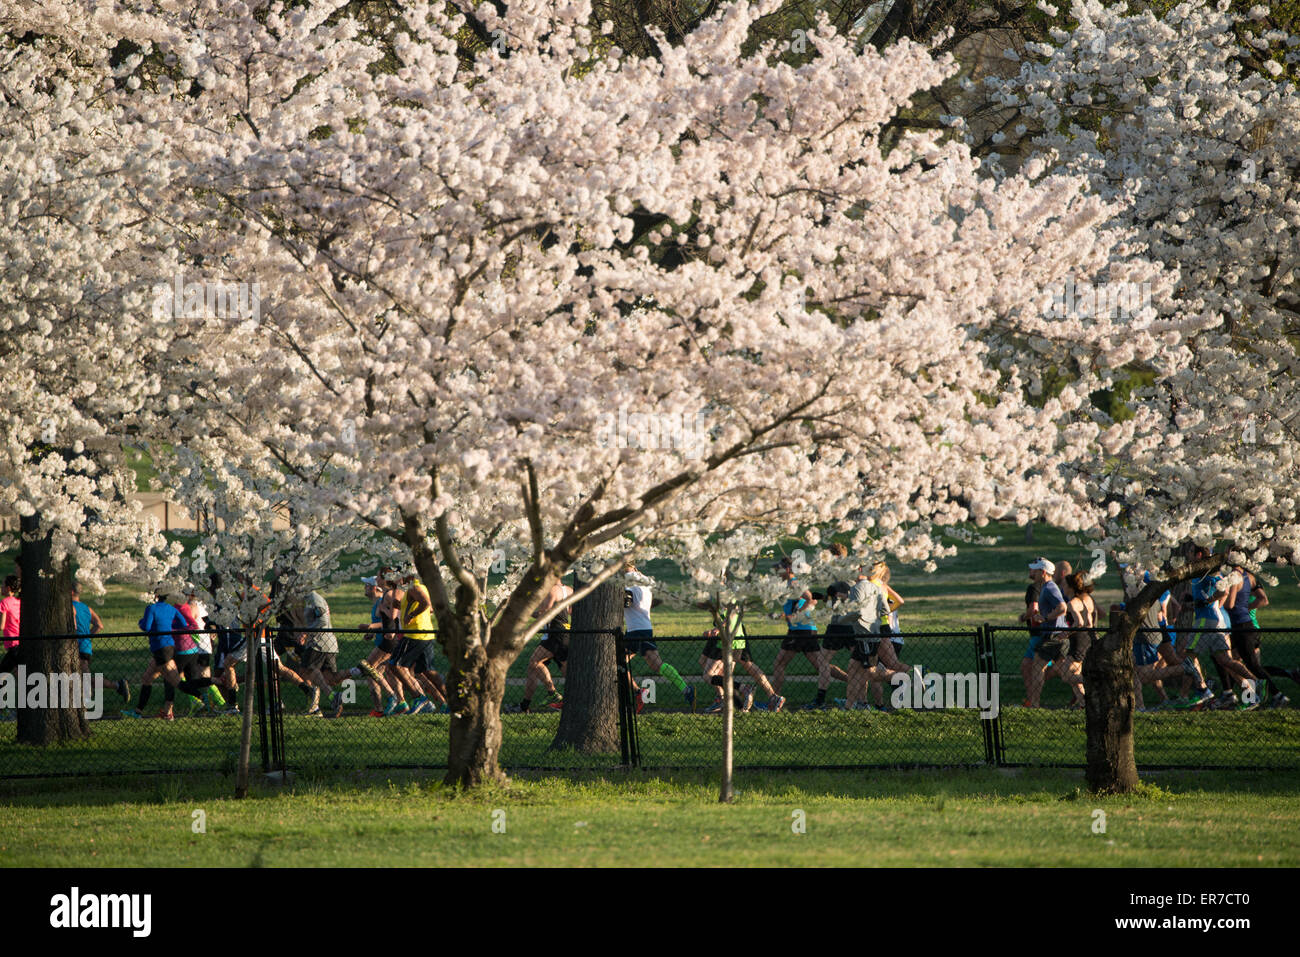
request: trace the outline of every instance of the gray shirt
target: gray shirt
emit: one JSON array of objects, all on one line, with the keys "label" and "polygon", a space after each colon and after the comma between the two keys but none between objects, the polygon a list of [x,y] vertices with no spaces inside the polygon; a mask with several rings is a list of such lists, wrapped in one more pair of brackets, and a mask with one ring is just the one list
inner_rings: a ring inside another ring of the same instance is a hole
[{"label": "gray shirt", "polygon": [[[304,608],[304,626],[308,629],[327,629],[332,628],[331,616],[327,602],[318,592],[313,591],[306,598]],[[337,636],[332,632],[315,633],[309,631],[305,636],[305,646],[327,654],[338,652]]]},{"label": "gray shirt", "polygon": [[856,580],[849,592],[847,601],[858,608],[843,617],[844,623],[851,625],[856,635],[879,635],[882,622],[888,622],[889,607],[885,592],[868,578]]}]

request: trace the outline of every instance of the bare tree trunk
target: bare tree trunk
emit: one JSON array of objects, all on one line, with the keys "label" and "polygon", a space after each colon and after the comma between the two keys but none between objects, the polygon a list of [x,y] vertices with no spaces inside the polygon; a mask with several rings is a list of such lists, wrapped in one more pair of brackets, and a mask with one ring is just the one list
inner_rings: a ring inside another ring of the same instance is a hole
[{"label": "bare tree trunk", "polygon": [[1087,761],[1086,780],[1092,792],[1107,794],[1132,792],[1139,783],[1134,753],[1132,716],[1135,702],[1132,646],[1138,618],[1126,618],[1121,612],[1111,611],[1108,631],[1091,645],[1083,663],[1086,697]]},{"label": "bare tree trunk", "polygon": [[446,682],[451,715],[448,770],[443,783],[467,788],[488,782],[502,782],[507,780],[499,765],[502,736],[500,713],[509,661],[505,656],[489,657],[482,644],[477,644],[459,661],[453,661]]},{"label": "bare tree trunk", "polygon": [[724,614],[721,621],[722,631],[721,647],[723,656],[723,759],[722,778],[719,801],[723,803],[729,803],[734,799],[733,780],[734,753],[733,748],[734,712],[734,671],[732,631],[729,615]]},{"label": "bare tree trunk", "polygon": [[261,651],[260,629],[246,628],[245,646],[247,653],[243,687],[244,695],[239,756],[235,794],[236,798],[244,798],[248,792],[253,713],[257,706],[256,686],[257,682],[257,658]]},{"label": "bare tree trunk", "polygon": [[552,749],[572,748],[584,753],[617,753],[620,749],[618,718],[617,666],[615,640],[612,634],[592,634],[588,632],[611,632],[623,625],[623,588],[618,583],[607,581],[574,606],[565,681],[564,705]]},{"label": "bare tree trunk", "polygon": [[[74,634],[75,628],[71,600],[72,573],[69,559],[53,562],[51,534],[39,535],[39,514],[21,519],[23,538],[20,551],[23,572],[22,585],[19,660],[29,673],[74,675],[80,672],[76,638],[43,640],[43,636]],[[56,688],[50,687],[45,708],[18,708],[16,740],[21,743],[43,746],[89,737],[89,729],[84,710],[84,698],[60,708]]]}]

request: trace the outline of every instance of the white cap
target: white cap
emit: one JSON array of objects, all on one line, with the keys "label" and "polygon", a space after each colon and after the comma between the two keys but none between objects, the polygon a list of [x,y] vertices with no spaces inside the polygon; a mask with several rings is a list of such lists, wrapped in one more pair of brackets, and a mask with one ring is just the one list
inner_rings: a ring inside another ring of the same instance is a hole
[{"label": "white cap", "polygon": [[1042,570],[1049,575],[1053,575],[1055,571],[1055,565],[1050,561],[1045,558],[1040,558],[1035,561],[1028,564],[1030,570]]},{"label": "white cap", "polygon": [[376,585],[377,577],[362,577],[360,580],[364,585],[372,587]]}]

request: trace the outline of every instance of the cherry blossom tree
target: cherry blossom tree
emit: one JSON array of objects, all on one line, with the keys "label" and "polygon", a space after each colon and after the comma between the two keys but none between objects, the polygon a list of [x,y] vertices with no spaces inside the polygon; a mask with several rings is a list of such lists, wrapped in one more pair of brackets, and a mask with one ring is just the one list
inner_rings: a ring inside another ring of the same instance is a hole
[{"label": "cherry blossom tree", "polygon": [[[175,559],[154,521],[146,521],[128,496],[135,486],[123,458],[123,430],[157,394],[161,382],[150,368],[150,318],[142,309],[141,279],[167,254],[166,223],[146,215],[130,184],[158,166],[160,139],[150,142],[114,101],[114,68],[107,50],[84,42],[58,13],[20,5],[0,15],[0,311],[0,402],[5,410],[4,442],[0,445],[0,511],[21,516],[21,556],[23,573],[22,660],[32,671],[78,673],[75,642],[28,640],[73,632],[70,580],[75,567],[83,591],[100,591],[109,575],[157,581]],[[88,733],[81,709],[20,709],[17,740],[44,745]]]},{"label": "cherry blossom tree", "polygon": [[[1019,109],[1033,128],[1032,145],[1060,169],[1088,176],[1092,192],[1121,210],[1113,223],[1131,234],[1140,252],[1165,264],[1180,277],[1169,307],[1204,318],[1186,350],[1141,362],[1155,381],[1134,393],[1122,460],[1084,466],[1079,476],[1093,497],[1111,502],[1097,545],[1153,569],[1155,578],[1113,623],[1088,676],[1116,693],[1091,696],[1089,780],[1104,789],[1128,790],[1136,781],[1131,738],[1131,641],[1147,607],[1171,584],[1199,577],[1229,561],[1258,566],[1270,558],[1295,562],[1300,541],[1296,496],[1298,331],[1295,269],[1300,222],[1295,171],[1300,163],[1300,92],[1296,88],[1297,41],[1262,4],[1243,11],[1198,0],[1178,5],[1162,15],[1080,0],[1069,8],[1077,29],[1056,31],[1051,44],[1031,45],[1034,56],[1011,81],[993,82],[1003,105]],[[1215,552],[1203,562],[1184,562],[1182,545],[1195,541]]]},{"label": "cherry blossom tree", "polygon": [[[382,39],[362,31],[341,2],[236,5],[163,0],[139,6],[149,29],[117,79],[160,96],[147,141],[170,158],[150,211],[180,233],[172,259],[138,265],[137,278],[166,286],[180,270],[205,284],[256,284],[258,311],[170,308],[159,369],[174,436],[256,446],[315,497],[314,521],[339,507],[405,546],[429,589],[450,671],[450,782],[467,786],[497,777],[505,670],[548,616],[533,616],[556,580],[586,556],[604,557],[571,602],[598,588],[639,548],[757,525],[792,530],[814,524],[861,529],[882,552],[922,560],[940,551],[933,525],[1030,513],[1075,529],[1096,523],[1093,506],[1062,479],[1062,466],[1118,439],[1085,414],[1088,394],[1111,383],[1112,369],[1177,348],[1187,320],[1162,307],[1173,277],[1132,255],[1112,203],[1083,193],[1084,179],[1031,163],[1012,176],[982,176],[966,147],[941,130],[908,131],[882,149],[880,129],[956,67],[907,41],[864,51],[824,22],[808,39],[817,55],[798,67],[782,61],[780,43],[745,47],[753,23],[776,4],[728,5],[653,60],[596,48],[588,4],[526,0],[475,14],[497,42],[468,62],[456,40],[465,20],[439,4],[412,3]],[[1051,294],[1065,276],[1151,285],[1156,305],[1126,319],[1048,316]],[[491,604],[490,565],[519,555]],[[1044,367],[1067,383],[1043,396]]]}]

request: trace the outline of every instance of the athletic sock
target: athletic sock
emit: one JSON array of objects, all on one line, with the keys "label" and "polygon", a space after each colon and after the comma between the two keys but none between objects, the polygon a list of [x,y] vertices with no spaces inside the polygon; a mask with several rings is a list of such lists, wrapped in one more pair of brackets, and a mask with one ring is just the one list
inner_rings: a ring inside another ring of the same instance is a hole
[{"label": "athletic sock", "polygon": [[152,689],[152,684],[142,684],[139,693],[137,710],[143,711],[151,695]]},{"label": "athletic sock", "polygon": [[716,675],[710,678],[710,684],[716,687],[720,688],[724,687],[724,681],[723,677],[719,675]]},{"label": "athletic sock", "polygon": [[679,692],[685,693],[687,685],[673,666],[665,662],[660,667],[659,673],[671,681]]},{"label": "athletic sock", "polygon": [[165,702],[170,704],[174,702],[176,688],[168,683],[165,687],[164,692]]},{"label": "athletic sock", "polygon": [[224,708],[226,703],[217,686],[213,683],[207,690],[208,699],[214,708]]},{"label": "athletic sock", "polygon": [[819,688],[816,694],[816,704],[821,705],[825,703],[826,693],[826,689]]},{"label": "athletic sock", "polygon": [[199,678],[197,679],[186,679],[179,682],[178,686],[181,691],[197,699],[203,693],[203,689],[213,684],[212,678]]}]

